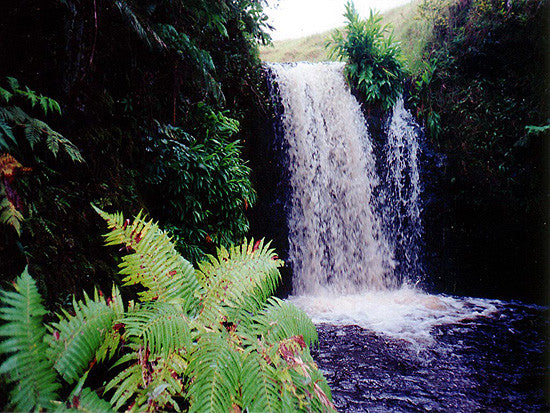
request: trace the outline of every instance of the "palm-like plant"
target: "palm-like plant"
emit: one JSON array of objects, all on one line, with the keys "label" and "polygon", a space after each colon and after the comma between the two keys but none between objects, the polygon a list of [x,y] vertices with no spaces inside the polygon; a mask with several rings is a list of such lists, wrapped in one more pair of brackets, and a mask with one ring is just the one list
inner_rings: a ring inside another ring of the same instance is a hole
[{"label": "palm-like plant", "polygon": [[[99,293],[80,301],[73,300],[73,315],[64,310],[58,321],[47,326],[50,335],[40,320],[45,313],[33,279],[25,272],[16,282],[16,292],[3,292],[0,316],[6,323],[0,329],[0,335],[6,337],[0,348],[3,353],[11,354],[0,368],[15,385],[11,398],[12,406],[19,410],[60,408],[144,411],[172,410],[197,412],[210,411],[332,411],[334,407],[330,400],[330,389],[309,354],[309,347],[317,341],[316,328],[303,312],[289,303],[270,297],[280,276],[278,268],[283,264],[263,241],[245,243],[241,246],[218,250],[218,257],[212,257],[195,269],[177,253],[167,234],[154,223],[139,216],[131,223],[120,214],[113,215],[97,210],[107,222],[111,231],[106,237],[108,245],[122,244],[128,253],[120,265],[125,285],[140,285],[139,301],[124,303],[116,288],[107,300]],[[109,360],[115,376],[99,391],[84,387],[90,370],[98,365],[106,367]],[[67,403],[55,402],[62,378],[68,384],[76,383]]]},{"label": "palm-like plant", "polygon": [[382,17],[371,10],[369,18],[365,20],[361,19],[352,1],[348,1],[344,17],[348,20],[344,31],[336,30],[326,44],[330,52],[330,56],[346,62],[345,72],[351,84],[359,93],[368,105],[380,106],[384,111],[391,109],[402,92],[405,73],[400,57],[401,52],[399,46],[395,41],[388,25],[382,25]]}]

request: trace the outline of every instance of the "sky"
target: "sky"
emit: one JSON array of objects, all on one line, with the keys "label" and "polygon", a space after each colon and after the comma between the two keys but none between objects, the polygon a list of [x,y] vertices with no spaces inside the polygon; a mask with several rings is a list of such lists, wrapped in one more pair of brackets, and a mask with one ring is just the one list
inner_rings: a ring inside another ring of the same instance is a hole
[{"label": "sky", "polygon": [[[274,40],[280,40],[301,37],[326,31],[344,25],[344,21],[343,15],[345,8],[346,0],[269,0],[269,6],[265,10],[269,18],[269,22],[276,30],[270,34]],[[354,2],[357,10],[362,17],[367,17],[371,8],[378,11],[384,11],[410,2],[412,0],[355,0]]]}]

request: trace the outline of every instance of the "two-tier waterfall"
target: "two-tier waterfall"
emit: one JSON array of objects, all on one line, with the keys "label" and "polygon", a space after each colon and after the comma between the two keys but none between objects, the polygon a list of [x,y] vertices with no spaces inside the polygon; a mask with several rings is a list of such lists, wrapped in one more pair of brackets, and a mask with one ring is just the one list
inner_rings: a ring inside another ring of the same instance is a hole
[{"label": "two-tier waterfall", "polygon": [[[420,220],[420,193],[418,163],[418,137],[411,118],[400,102],[395,108],[384,149],[383,171],[377,170],[374,143],[369,135],[367,125],[359,104],[346,85],[342,71],[343,65],[338,63],[272,65],[271,70],[278,87],[278,98],[283,107],[282,120],[290,175],[291,197],[288,214],[289,236],[289,256],[293,271],[293,290],[295,294],[346,293],[391,289],[401,286],[403,274],[398,274],[396,267],[408,269],[417,268],[418,254],[416,247],[421,229]],[[381,185],[384,190],[374,190]]]}]

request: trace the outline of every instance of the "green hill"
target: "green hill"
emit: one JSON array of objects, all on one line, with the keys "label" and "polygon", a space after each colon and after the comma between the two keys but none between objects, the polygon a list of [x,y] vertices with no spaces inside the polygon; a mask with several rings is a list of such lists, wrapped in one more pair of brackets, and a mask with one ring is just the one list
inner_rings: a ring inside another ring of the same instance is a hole
[{"label": "green hill", "polygon": [[[301,38],[278,41],[274,41],[273,45],[262,47],[260,52],[261,60],[268,62],[280,62],[309,61],[314,62],[331,60],[329,57],[324,45],[329,38],[332,31],[328,31],[321,33]],[[390,23],[394,29],[394,32],[397,40],[403,42],[403,51],[406,57],[419,51],[419,44],[424,42],[418,42],[425,36],[418,36],[415,17],[420,1],[416,0],[408,4],[389,10],[382,14],[385,23]]]}]

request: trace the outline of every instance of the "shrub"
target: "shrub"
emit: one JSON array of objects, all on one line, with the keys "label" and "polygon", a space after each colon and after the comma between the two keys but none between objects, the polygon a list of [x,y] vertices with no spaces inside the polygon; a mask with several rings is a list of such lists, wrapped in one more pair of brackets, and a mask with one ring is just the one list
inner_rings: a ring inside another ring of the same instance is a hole
[{"label": "shrub", "polygon": [[388,25],[381,26],[382,17],[378,14],[371,11],[369,18],[365,20],[361,20],[353,3],[349,1],[346,5],[346,11],[344,15],[348,21],[344,31],[336,30],[326,45],[330,50],[331,56],[346,62],[345,73],[352,86],[369,106],[379,106],[385,111],[391,109],[402,92],[405,73],[400,57],[400,49],[389,30]]},{"label": "shrub", "polygon": [[[112,231],[106,236],[106,245],[122,245],[129,254],[124,256],[120,265],[125,285],[141,286],[138,302],[124,302],[116,287],[109,299],[96,292],[93,299],[85,295],[82,301],[73,300],[72,313],[64,309],[57,322],[44,326],[41,319],[46,313],[34,281],[26,272],[14,282],[16,291],[1,292],[0,318],[6,322],[0,329],[0,333],[5,339],[0,345],[1,352],[9,356],[0,369],[15,386],[11,394],[11,406],[17,410],[64,409],[103,411],[126,409],[130,411],[154,411],[169,410],[198,412],[247,411],[333,411],[329,387],[310,356],[309,347],[317,341],[316,328],[303,312],[290,304],[270,297],[280,277],[278,270],[282,263],[262,241],[245,243],[237,247],[219,249],[217,257],[210,257],[196,269],[178,254],[168,235],[154,223],[139,216],[131,223],[120,214],[110,215],[97,209]],[[88,379],[90,371],[110,366],[113,372],[106,385],[93,390]],[[72,389],[66,402],[58,402],[61,384]]]},{"label": "shrub", "polygon": [[148,141],[153,157],[146,175],[153,213],[176,238],[178,246],[186,258],[195,261],[200,260],[208,250],[216,245],[228,246],[242,239],[248,230],[248,221],[244,212],[255,200],[256,196],[250,180],[250,169],[242,159],[240,142],[233,137],[239,131],[239,122],[229,117],[223,112],[217,112],[205,105],[199,105],[197,117],[203,120],[201,130],[193,131],[193,135],[178,127],[167,125],[158,125],[158,135],[149,137]]}]

